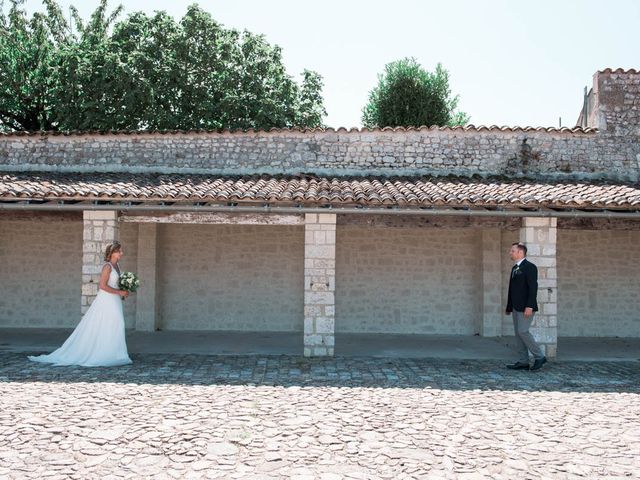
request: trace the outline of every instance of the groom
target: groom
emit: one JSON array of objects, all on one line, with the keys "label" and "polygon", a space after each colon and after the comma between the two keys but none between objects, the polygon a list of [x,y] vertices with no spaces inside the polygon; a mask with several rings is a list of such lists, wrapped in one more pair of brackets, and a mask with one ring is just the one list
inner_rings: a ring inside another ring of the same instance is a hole
[{"label": "groom", "polygon": [[[512,314],[517,347],[520,358],[516,363],[506,366],[510,369],[516,369],[539,370],[542,366],[547,361],[540,348],[529,331],[534,316],[534,312],[538,310],[537,300],[538,280],[537,267],[526,259],[527,247],[522,243],[513,243],[509,253],[511,260],[515,262],[512,268],[510,276],[506,314]],[[529,351],[534,356],[534,364],[529,367]]]}]

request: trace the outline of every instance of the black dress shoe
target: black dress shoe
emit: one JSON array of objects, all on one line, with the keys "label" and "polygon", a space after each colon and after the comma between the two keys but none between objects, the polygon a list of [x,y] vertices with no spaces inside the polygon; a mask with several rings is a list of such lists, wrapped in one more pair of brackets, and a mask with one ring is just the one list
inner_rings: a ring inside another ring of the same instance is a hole
[{"label": "black dress shoe", "polygon": [[543,357],[539,359],[536,359],[530,369],[532,371],[539,370],[547,361],[546,357]]},{"label": "black dress shoe", "polygon": [[529,369],[529,364],[527,363],[519,362],[515,362],[517,363],[505,365],[509,369],[517,370],[524,369]]}]

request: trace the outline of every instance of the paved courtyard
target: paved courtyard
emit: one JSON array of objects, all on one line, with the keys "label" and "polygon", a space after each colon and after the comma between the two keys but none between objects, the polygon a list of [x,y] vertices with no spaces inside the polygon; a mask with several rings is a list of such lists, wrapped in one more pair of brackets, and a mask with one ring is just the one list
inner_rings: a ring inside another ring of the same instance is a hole
[{"label": "paved courtyard", "polygon": [[459,478],[525,479],[548,478],[638,478],[640,467],[640,361],[601,362],[553,362],[540,372],[510,371],[494,360],[413,359],[356,357],[311,360],[296,356],[223,356],[167,354],[136,354],[132,366],[113,368],[54,367],[28,362],[23,352],[0,352],[0,479],[60,478],[95,479],[125,478],[350,479]]}]

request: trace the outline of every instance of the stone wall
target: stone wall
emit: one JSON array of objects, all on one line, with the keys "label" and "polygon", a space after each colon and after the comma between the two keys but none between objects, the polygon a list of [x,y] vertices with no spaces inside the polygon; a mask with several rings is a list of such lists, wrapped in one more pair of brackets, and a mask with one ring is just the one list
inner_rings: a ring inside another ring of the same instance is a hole
[{"label": "stone wall", "polygon": [[333,356],[335,343],[335,302],[336,226],[336,214],[305,214],[304,303],[304,356],[322,356],[329,355]]},{"label": "stone wall", "polygon": [[80,305],[82,254],[82,221],[81,217],[74,220],[68,219],[61,220],[51,217],[47,219],[33,220],[7,221],[0,218],[0,327],[75,327],[81,318]]},{"label": "stone wall", "polygon": [[105,259],[104,254],[107,246],[114,241],[119,240],[118,211],[100,211],[86,210],[83,212],[82,279],[81,311],[83,315],[89,310],[99,291],[99,284]]},{"label": "stone wall", "polygon": [[[81,213],[64,214],[50,213],[18,214],[0,217],[0,293],[0,327],[74,328],[81,317],[82,254],[83,225]],[[123,269],[135,271],[137,262],[134,240],[137,236],[137,224],[123,224],[119,235],[127,252],[121,264]],[[133,327],[135,319],[135,301],[124,304],[125,323],[128,329]]]},{"label": "stone wall", "polygon": [[387,228],[370,229],[347,225],[338,227],[336,253],[336,332],[360,332],[383,333],[453,334],[472,335],[478,332],[482,313],[480,283],[480,230]]},{"label": "stone wall", "polygon": [[615,137],[621,146],[627,143],[637,143],[640,136],[640,73],[604,71],[596,73],[593,78],[593,87],[590,92],[588,102],[590,111],[587,116],[587,126],[597,128],[608,136]]},{"label": "stone wall", "polygon": [[0,137],[0,170],[112,171],[238,174],[255,173],[288,173],[311,172],[324,175],[414,175],[420,174],[454,175],[534,175],[552,178],[571,177],[608,177],[634,180],[638,178],[638,155],[640,151],[637,143],[621,145],[604,134],[535,131],[467,130],[425,130],[416,131],[287,132],[113,135]]},{"label": "stone wall", "polygon": [[141,134],[0,136],[0,170],[137,171],[200,173],[288,173],[311,172],[325,175],[406,175],[429,174],[445,175],[498,174],[561,178],[606,178],[636,181],[640,176],[640,84],[640,74],[601,72],[594,77],[594,88],[597,92],[596,111],[592,120],[601,130],[597,133],[572,132],[568,130],[502,129],[494,128],[350,131],[344,130],[203,133]]},{"label": "stone wall", "polygon": [[557,218],[541,218],[525,217],[520,232],[520,241],[525,242],[528,248],[527,259],[537,266],[537,281],[538,285],[537,298],[538,310],[535,315],[530,330],[542,348],[544,355],[555,358],[557,354],[557,325],[558,321],[557,292]]},{"label": "stone wall", "polygon": [[514,329],[511,315],[506,315],[504,314],[506,307],[509,283],[511,270],[513,263],[509,256],[509,250],[512,244],[520,241],[519,231],[502,231],[502,246],[501,250],[502,256],[502,301],[501,312],[503,313],[502,318],[502,335],[509,336],[514,336]]},{"label": "stone wall", "polygon": [[304,294],[304,231],[302,226],[196,225],[163,224],[158,226],[158,296],[159,328],[169,330],[298,331],[302,334],[304,314],[303,308]]},{"label": "stone wall", "polygon": [[[640,255],[640,230],[569,230],[561,228],[559,222],[557,250],[557,309],[558,337],[607,336],[640,337],[640,286],[634,259]],[[505,304],[511,263],[507,253],[511,244],[519,240],[518,232],[502,231],[502,250],[504,254],[502,282],[503,300]],[[502,334],[510,336],[514,333],[511,317],[503,316]]]},{"label": "stone wall", "polygon": [[639,266],[637,260],[640,256],[640,231],[583,231],[558,229],[558,336],[605,336],[640,337],[640,283],[638,275]]},{"label": "stone wall", "polygon": [[[120,223],[119,228],[119,237],[123,247],[124,255],[120,263],[121,271],[132,271],[137,274],[137,260],[138,224]],[[125,323],[126,328],[134,328],[136,315],[136,300],[134,295],[123,302]]]},{"label": "stone wall", "polygon": [[[337,227],[336,290],[336,332],[474,334],[479,330],[482,312],[482,228],[453,228],[440,219],[440,226],[381,226],[349,225],[343,217]],[[302,226],[158,225],[159,305],[161,329],[247,330],[303,331],[304,311],[304,234]],[[0,327],[74,327],[80,319],[82,248],[82,219],[80,214],[36,213],[4,214],[0,223]],[[557,251],[558,295],[558,336],[605,336],[640,337],[640,290],[635,259],[640,256],[640,230],[584,230],[562,229],[559,222]],[[511,263],[507,253],[512,242],[519,240],[519,230],[504,227],[501,232],[501,335],[514,335],[511,318],[503,314]],[[120,238],[125,248],[122,269],[136,271],[138,224],[120,223]],[[126,328],[134,327],[136,301],[124,302]]]}]

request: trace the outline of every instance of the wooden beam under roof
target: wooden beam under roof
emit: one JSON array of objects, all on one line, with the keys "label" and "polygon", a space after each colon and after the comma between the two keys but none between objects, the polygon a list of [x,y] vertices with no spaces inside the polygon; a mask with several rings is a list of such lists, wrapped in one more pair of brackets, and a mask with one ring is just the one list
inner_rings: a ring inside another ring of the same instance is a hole
[{"label": "wooden beam under roof", "polygon": [[131,223],[168,223],[191,224],[220,224],[243,225],[304,225],[304,214],[275,214],[219,212],[162,212],[160,205],[158,212],[123,212],[120,217],[120,221]]}]

